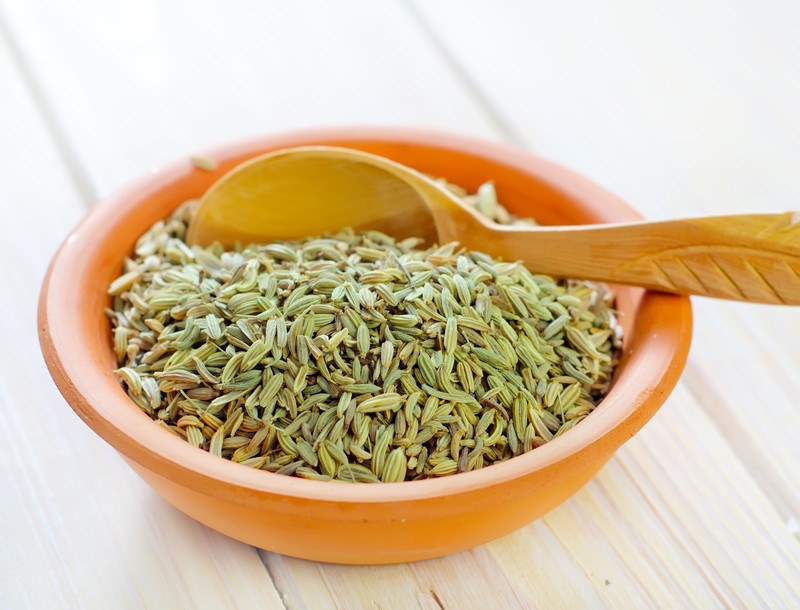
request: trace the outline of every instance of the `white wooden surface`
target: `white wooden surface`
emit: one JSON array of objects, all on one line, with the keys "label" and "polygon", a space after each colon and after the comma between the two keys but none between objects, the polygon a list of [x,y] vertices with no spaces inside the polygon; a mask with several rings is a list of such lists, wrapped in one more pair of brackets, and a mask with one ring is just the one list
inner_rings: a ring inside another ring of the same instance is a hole
[{"label": "white wooden surface", "polygon": [[696,338],[684,379],[663,409],[582,492],[544,518],[499,541],[444,559],[399,566],[362,568],[323,565],[260,552],[199,526],[164,503],[73,415],[47,376],[35,335],[35,299],[47,262],[68,229],[100,197],[159,162],[238,138],[294,127],[349,123],[430,126],[517,143],[583,172],[627,199],[650,216],[797,209],[800,201],[800,7],[796,2],[735,3],[712,0],[641,3],[631,1],[550,3],[500,1],[376,2],[211,2],[0,0],[0,275],[3,279],[0,364],[0,460],[0,608],[357,608],[800,607],[800,375],[800,313],[796,310],[696,300]]}]

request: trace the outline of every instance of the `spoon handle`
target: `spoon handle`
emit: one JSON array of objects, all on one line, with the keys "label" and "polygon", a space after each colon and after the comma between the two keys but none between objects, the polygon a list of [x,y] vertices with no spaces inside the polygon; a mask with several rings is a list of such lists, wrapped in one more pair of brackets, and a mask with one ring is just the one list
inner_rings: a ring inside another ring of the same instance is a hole
[{"label": "spoon handle", "polygon": [[761,214],[692,218],[659,222],[642,222],[608,225],[546,227],[530,229],[514,227],[494,227],[491,237],[482,236],[482,249],[510,260],[521,259],[532,270],[552,275],[635,285],[662,291],[753,302],[792,305],[800,305],[800,211],[780,214]]}]

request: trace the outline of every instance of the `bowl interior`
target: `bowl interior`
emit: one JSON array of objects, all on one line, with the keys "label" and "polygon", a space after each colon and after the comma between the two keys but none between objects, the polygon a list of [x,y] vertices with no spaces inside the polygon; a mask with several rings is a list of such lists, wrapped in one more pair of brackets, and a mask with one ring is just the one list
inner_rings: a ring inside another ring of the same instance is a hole
[{"label": "bowl interior", "polygon": [[[618,370],[612,392],[580,426],[535,451],[485,469],[435,480],[382,485],[368,492],[322,482],[302,480],[244,468],[198,450],[156,426],[129,400],[111,373],[116,366],[109,324],[102,312],[110,303],[105,288],[120,272],[122,262],[143,232],[187,199],[199,197],[220,176],[251,156],[290,146],[314,144],[345,146],[380,154],[473,190],[486,180],[493,179],[501,202],[517,215],[534,217],[543,224],[574,224],[632,220],[639,216],[616,198],[571,172],[522,152],[477,141],[397,130],[342,130],[289,135],[260,141],[210,153],[221,161],[218,171],[201,171],[185,162],[163,169],[121,191],[98,207],[70,234],[53,263],[42,295],[40,329],[52,374],[73,408],[95,431],[130,458],[156,471],[171,472],[176,466],[199,484],[212,486],[221,481],[234,481],[240,487],[343,500],[355,497],[365,501],[393,500],[486,484],[489,469],[495,478],[512,477],[563,459],[584,448],[628,418],[657,387],[678,360],[682,366],[681,342],[688,348],[688,300],[682,297],[659,295],[628,287],[617,287],[621,321],[626,334],[623,363]],[[652,327],[656,324],[662,328],[659,356],[643,362],[645,342],[653,343]]]}]

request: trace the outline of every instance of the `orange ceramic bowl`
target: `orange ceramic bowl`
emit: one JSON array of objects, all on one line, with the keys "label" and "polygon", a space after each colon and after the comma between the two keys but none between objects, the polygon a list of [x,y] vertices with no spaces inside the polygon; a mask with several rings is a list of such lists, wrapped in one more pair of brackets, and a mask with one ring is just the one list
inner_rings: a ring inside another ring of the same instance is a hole
[{"label": "orange ceramic bowl", "polygon": [[684,365],[691,337],[691,310],[688,298],[619,287],[618,298],[625,333],[624,356],[610,392],[592,414],[570,432],[531,452],[481,470],[437,479],[387,484],[353,484],[311,481],[247,468],[199,450],[157,426],[129,400],[112,373],[115,366],[110,329],[102,309],[110,303],[105,291],[140,234],[186,199],[199,197],[218,177],[247,158],[287,146],[318,144],[345,146],[380,154],[472,189],[493,178],[503,202],[516,214],[535,217],[544,224],[594,223],[631,220],[640,217],[617,198],[583,178],[531,154],[502,145],[444,134],[400,129],[355,128],[311,131],[269,137],[211,152],[221,165],[214,173],[197,170],[186,159],[147,176],[95,207],[69,235],[53,260],[43,286],[39,307],[39,333],[43,352],[53,378],[70,406],[97,434],[111,444],[147,483],[178,509],[210,527],[248,544],[293,556],[329,562],[361,564],[391,563],[429,558],[472,547],[511,532],[556,507],[583,486],[660,407],[676,383]]}]

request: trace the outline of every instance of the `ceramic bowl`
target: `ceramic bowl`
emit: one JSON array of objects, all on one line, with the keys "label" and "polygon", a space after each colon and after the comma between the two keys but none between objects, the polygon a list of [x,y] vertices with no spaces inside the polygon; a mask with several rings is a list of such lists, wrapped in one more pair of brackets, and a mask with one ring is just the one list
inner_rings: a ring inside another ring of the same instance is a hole
[{"label": "ceramic bowl", "polygon": [[283,147],[316,144],[345,146],[380,154],[472,189],[491,177],[505,206],[519,215],[534,217],[544,224],[579,224],[634,220],[640,216],[616,197],[582,177],[527,152],[489,142],[432,132],[401,129],[356,128],[317,130],[267,137],[208,153],[221,162],[217,172],[201,171],[185,159],[147,175],[96,206],[66,239],[51,264],[41,292],[39,308],[39,336],[47,365],[64,398],[85,423],[116,449],[138,474],[173,506],[215,530],[252,545],[293,556],[329,562],[367,564],[402,562],[439,556],[474,546],[514,531],[558,506],[583,486],[660,407],[676,383],[686,360],[691,334],[690,299],[619,286],[618,303],[625,334],[623,359],[609,394],[586,419],[568,433],[528,453],[480,470],[436,479],[388,484],[353,484],[311,481],[247,468],[202,451],[155,425],[127,396],[112,374],[115,364],[109,323],[102,312],[109,302],[106,290],[138,236],[186,199],[199,197],[220,175],[250,157]]}]

